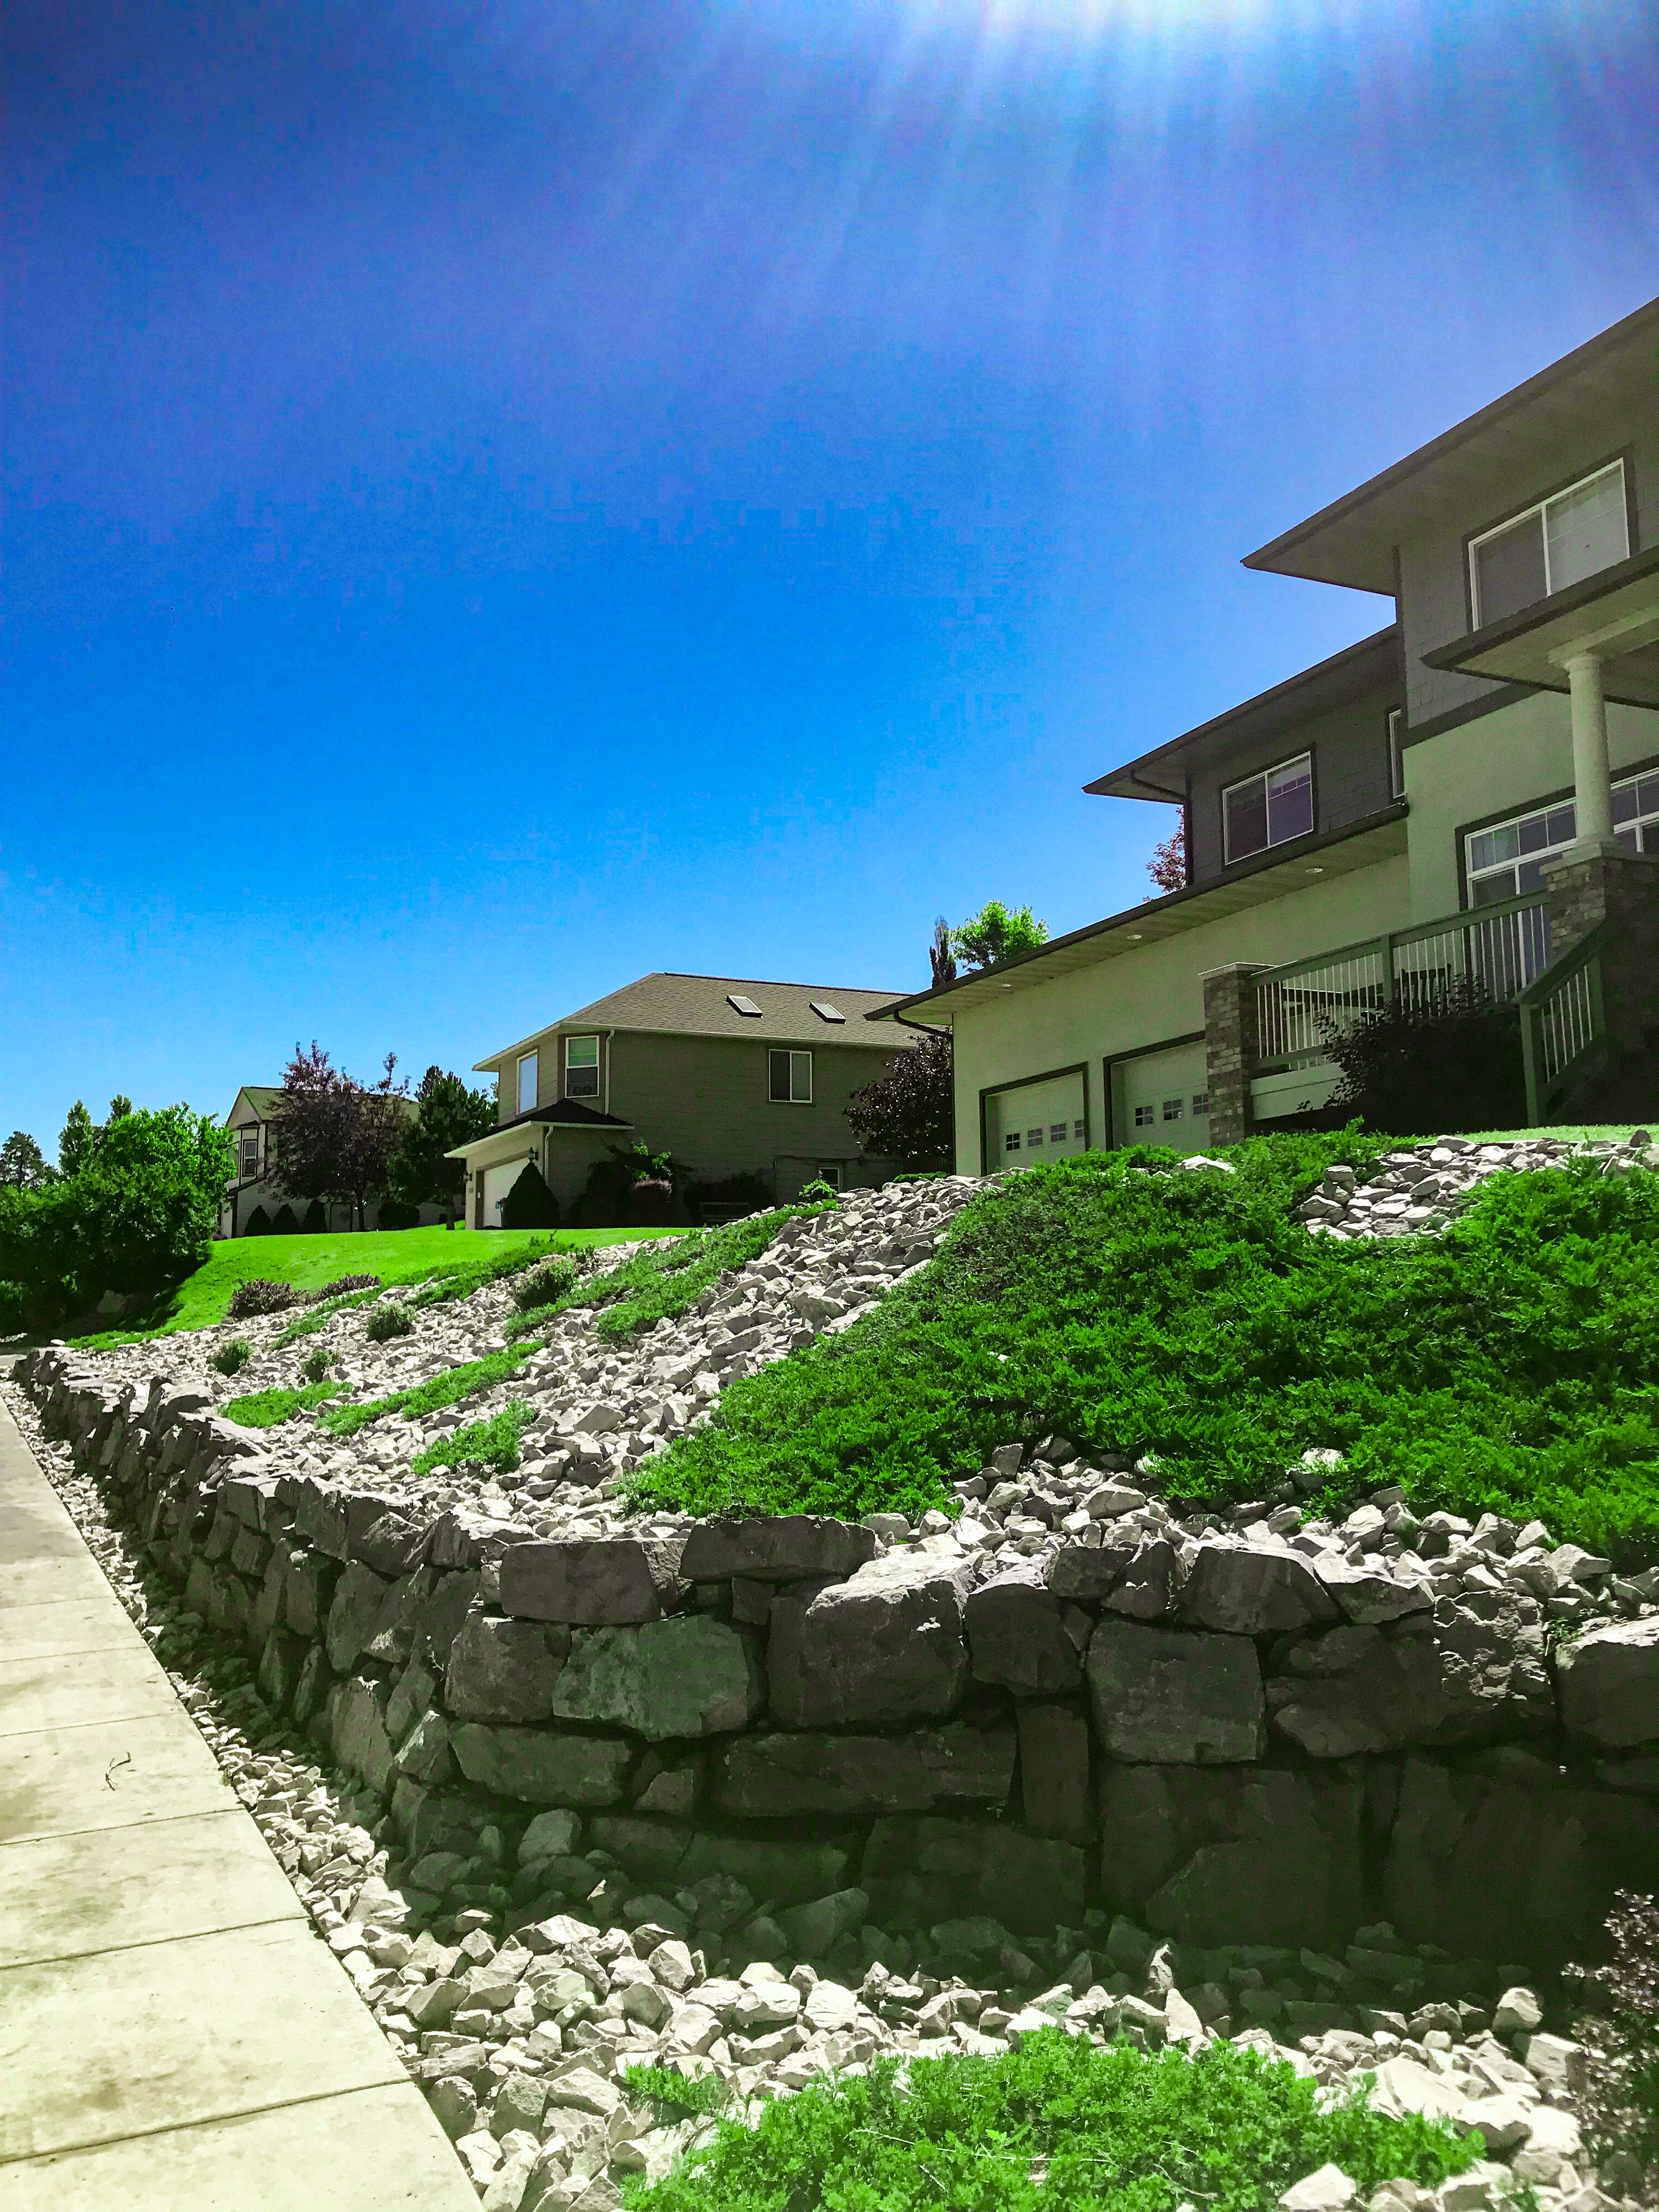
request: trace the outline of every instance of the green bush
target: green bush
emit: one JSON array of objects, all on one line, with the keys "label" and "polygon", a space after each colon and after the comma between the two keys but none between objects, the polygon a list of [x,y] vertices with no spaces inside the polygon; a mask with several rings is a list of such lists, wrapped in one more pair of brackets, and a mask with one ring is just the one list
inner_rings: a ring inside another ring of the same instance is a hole
[{"label": "green bush", "polygon": [[512,1301],[520,1313],[530,1313],[556,1302],[574,1286],[582,1271],[577,1258],[572,1254],[556,1254],[521,1276],[514,1286]]},{"label": "green bush", "polygon": [[292,1235],[299,1233],[299,1222],[292,1206],[285,1201],[278,1209],[270,1225],[272,1233],[277,1235]]},{"label": "green bush", "polygon": [[534,1161],[528,1162],[513,1184],[501,1205],[501,1227],[512,1230],[556,1229],[560,1221],[560,1208]]},{"label": "green bush", "polygon": [[232,1292],[227,1309],[227,1318],[234,1320],[262,1316],[285,1310],[300,1302],[301,1294],[288,1282],[260,1278],[249,1278],[238,1284]]},{"label": "green bush", "polygon": [[416,1327],[414,1317],[402,1303],[394,1300],[374,1305],[364,1322],[364,1334],[372,1342],[380,1343],[413,1334]]},{"label": "green bush", "polygon": [[240,1232],[243,1237],[264,1237],[274,1233],[272,1221],[263,1203],[257,1204],[242,1225]]},{"label": "green bush", "polygon": [[422,1476],[438,1467],[478,1463],[491,1466],[499,1472],[509,1471],[520,1465],[520,1437],[532,1409],[522,1401],[511,1401],[494,1415],[455,1430],[418,1453],[411,1464],[411,1473]]},{"label": "green bush", "polygon": [[320,1200],[313,1199],[308,1206],[301,1223],[301,1234],[326,1234],[328,1230],[326,1212]]},{"label": "green bush", "polygon": [[329,1354],[319,1347],[308,1355],[302,1366],[301,1372],[305,1381],[309,1384],[326,1380],[331,1372],[333,1363]]},{"label": "green bush", "polygon": [[[1518,1007],[1496,1001],[1485,988],[1467,978],[1457,978],[1430,1000],[1417,1000],[1401,990],[1385,1006],[1345,1028],[1324,1018],[1320,1024],[1327,1053],[1343,1075],[1328,1110],[1338,1115],[1358,1115],[1367,1127],[1408,1136],[1525,1125],[1527,1104]],[[1433,1081],[1425,1081],[1425,1070],[1432,1067]]]},{"label": "green bush", "polygon": [[[878,2057],[866,2076],[830,2075],[760,2108],[754,2124],[720,2118],[708,2142],[656,2185],[628,2184],[629,2212],[1175,2212],[1185,2203],[1212,2212],[1269,2212],[1287,2188],[1328,2162],[1353,2179],[1361,2200],[1396,2176],[1429,2190],[1474,2160],[1476,2143],[1417,2115],[1397,2120],[1372,2111],[1362,2095],[1325,2107],[1316,2083],[1224,2039],[1188,2058],[1182,2051],[1142,2053],[1122,2041],[1103,2049],[1054,2028],[1030,2037],[1006,2057]],[[629,2070],[629,2086],[671,2112],[712,2106],[708,2093],[655,2069]]]},{"label": "green bush", "polygon": [[429,1413],[460,1402],[510,1376],[526,1363],[535,1344],[519,1345],[447,1370],[424,1383],[386,1394],[373,1401],[343,1407],[324,1418],[324,1425],[333,1435],[348,1436],[395,1412],[413,1421]]},{"label": "green bush", "polygon": [[239,1372],[253,1358],[253,1347],[244,1340],[230,1339],[221,1346],[210,1356],[209,1364],[218,1373],[228,1377]]},{"label": "green bush", "polygon": [[378,1204],[378,1225],[380,1229],[394,1231],[412,1228],[418,1224],[420,1211],[419,1205],[387,1195],[382,1196]]},{"label": "green bush", "polygon": [[662,1319],[678,1316],[726,1271],[743,1267],[764,1250],[787,1221],[820,1209],[794,1206],[690,1234],[672,1242],[650,1245],[617,1267],[589,1276],[553,1304],[556,1310],[582,1306],[604,1308],[594,1325],[596,1334],[614,1343],[623,1342]]},{"label": "green bush", "polygon": [[1087,1155],[1016,1175],[963,1210],[933,1261],[853,1327],[726,1389],[713,1419],[638,1470],[636,1500],[703,1514],[730,1508],[848,1516],[949,1504],[948,1481],[978,1468],[998,1443],[1059,1430],[1090,1454],[1156,1455],[1159,1490],[1189,1502],[1262,1497],[1309,1446],[1335,1447],[1346,1460],[1325,1502],[1345,1502],[1355,1489],[1399,1482],[1414,1509],[1540,1517],[1555,1534],[1635,1562],[1659,1532],[1659,1176],[1606,1177],[1594,1163],[1498,1179],[1443,1237],[1346,1242],[1310,1236],[1291,1209],[1331,1159],[1364,1166],[1376,1145],[1351,1134],[1258,1139],[1229,1154],[1236,1172],[1174,1170],[1170,1155],[1140,1151]]},{"label": "green bush", "polygon": [[301,1413],[341,1394],[343,1384],[324,1380],[302,1389],[271,1388],[229,1401],[222,1410],[228,1419],[244,1426],[262,1428],[277,1425]]},{"label": "green bush", "polygon": [[35,1188],[0,1190],[0,1279],[21,1285],[28,1320],[46,1322],[92,1308],[106,1291],[148,1301],[157,1298],[205,1263],[210,1250],[232,1161],[228,1137],[208,1117],[180,1106],[130,1113],[112,1122],[82,1172]]}]

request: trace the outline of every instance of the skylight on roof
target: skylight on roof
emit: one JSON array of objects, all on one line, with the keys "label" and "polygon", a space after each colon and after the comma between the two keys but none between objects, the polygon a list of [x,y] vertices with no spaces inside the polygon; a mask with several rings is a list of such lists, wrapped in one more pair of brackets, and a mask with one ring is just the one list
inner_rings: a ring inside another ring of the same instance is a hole
[{"label": "skylight on roof", "polygon": [[830,1024],[844,1024],[846,1019],[844,1013],[830,1001],[813,1000],[809,1001],[811,1010],[822,1020]]},{"label": "skylight on roof", "polygon": [[752,999],[744,994],[733,993],[727,994],[727,1003],[741,1016],[760,1018],[763,1010]]}]

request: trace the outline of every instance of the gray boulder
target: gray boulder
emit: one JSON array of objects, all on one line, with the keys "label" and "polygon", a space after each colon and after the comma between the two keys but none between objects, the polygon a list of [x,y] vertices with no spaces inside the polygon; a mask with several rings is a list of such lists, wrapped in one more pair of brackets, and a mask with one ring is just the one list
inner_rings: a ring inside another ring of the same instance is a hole
[{"label": "gray boulder", "polygon": [[1376,1626],[1347,1626],[1297,1642],[1278,1657],[1267,1690],[1273,1729],[1315,1758],[1327,1759],[1394,1751],[1431,1739],[1447,1717],[1440,1659],[1431,1636],[1423,1633],[1387,1635]]},{"label": "gray boulder", "polygon": [[895,1736],[769,1733],[741,1737],[723,1752],[714,1768],[713,1802],[721,1813],[745,1819],[924,1811],[952,1802],[1005,1805],[1012,1786],[1015,1756],[1015,1731],[1006,1724],[983,1729],[957,1723],[937,1730]]},{"label": "gray boulder", "polygon": [[631,1626],[601,1627],[578,1633],[551,1699],[551,1711],[559,1717],[623,1727],[653,1741],[696,1737],[742,1729],[760,1712],[764,1701],[764,1673],[758,1637],[705,1615],[695,1614]]},{"label": "gray boulder", "polygon": [[966,1916],[988,1915],[1018,1933],[1051,1932],[1056,1923],[1080,1924],[1085,1897],[1085,1855],[1078,1846],[1030,1835],[1000,1822],[901,1814],[875,1822],[863,1855],[859,1884],[870,1895],[872,1917],[881,1925],[927,1924]]},{"label": "gray boulder", "polygon": [[896,1552],[862,1568],[847,1583],[781,1592],[773,1608],[767,1659],[772,1717],[786,1728],[892,1725],[945,1717],[955,1708],[965,1686],[969,1662],[963,1632],[963,1600],[970,1570],[963,1554],[952,1548]]},{"label": "gray boulder", "polygon": [[1347,1621],[1360,1625],[1380,1626],[1432,1611],[1435,1601],[1431,1585],[1423,1577],[1401,1579],[1383,1572],[1353,1566],[1338,1554],[1322,1555],[1311,1563],[1316,1575],[1337,1603]]},{"label": "gray boulder", "polygon": [[1166,1538],[1146,1536],[1140,1541],[1121,1576],[1105,1593],[1103,1602],[1107,1609],[1127,1619],[1152,1622],[1162,1620],[1169,1614],[1180,1581],[1180,1563],[1175,1547]]},{"label": "gray boulder", "polygon": [[1180,1617],[1200,1628],[1240,1637],[1291,1632],[1342,1618],[1338,1606],[1304,1559],[1297,1554],[1205,1540],[1197,1546],[1178,1600]]},{"label": "gray boulder", "polygon": [[1557,1718],[1542,1628],[1522,1620],[1510,1596],[1484,1593],[1455,1602],[1441,1600],[1435,1610],[1433,1639],[1439,1663],[1444,1711],[1434,1740],[1446,1745],[1482,1742],[1553,1729]]},{"label": "gray boulder", "polygon": [[463,1774],[479,1787],[535,1804],[584,1808],[615,1805],[623,1802],[637,1747],[624,1741],[604,1736],[552,1733],[526,1727],[464,1723],[452,1729],[449,1745]]},{"label": "gray boulder", "polygon": [[1091,1824],[1089,1727],[1080,1706],[1022,1700],[1017,1711],[1024,1824],[1036,1833],[1077,1844],[1085,1840]]},{"label": "gray boulder", "polygon": [[1066,1694],[1081,1686],[1081,1662],[1065,1626],[1060,1600],[1049,1589],[1039,1564],[1024,1560],[974,1589],[965,1601],[965,1623],[975,1680],[1004,1686],[1021,1697]]},{"label": "gray boulder", "polygon": [[502,1553],[500,1563],[501,1604],[504,1612],[519,1617],[586,1626],[643,1623],[678,1609],[684,1587],[678,1575],[683,1540],[622,1538],[536,1541],[516,1543]]},{"label": "gray boulder", "polygon": [[872,1530],[826,1516],[786,1516],[700,1523],[691,1530],[679,1567],[685,1579],[699,1582],[741,1577],[769,1582],[848,1577],[874,1557],[876,1540]]},{"label": "gray boulder", "polygon": [[451,1648],[445,1682],[445,1703],[450,1713],[459,1719],[526,1722],[546,1719],[554,1711],[554,1698],[569,1644],[568,1632],[528,1621],[498,1619],[475,1613],[466,1620]]},{"label": "gray boulder", "polygon": [[337,1686],[331,1696],[329,1716],[331,1740],[335,1757],[339,1764],[361,1774],[374,1790],[384,1795],[391,1785],[394,1772],[394,1749],[386,1727],[385,1712],[391,1692],[389,1684],[359,1674]]},{"label": "gray boulder", "polygon": [[1659,1615],[1587,1631],[1577,1641],[1559,1647],[1555,1656],[1556,1682],[1563,1723],[1570,1734],[1607,1749],[1624,1749],[1659,1741]]},{"label": "gray boulder", "polygon": [[1265,1743],[1266,1699],[1255,1647],[1248,1638],[1156,1627],[1102,1616],[1090,1644],[1085,1673],[1096,1730],[1104,1747],[1116,1758],[1155,1763],[1218,1764],[1258,1759]]},{"label": "gray boulder", "polygon": [[341,1574],[328,1613],[325,1641],[330,1664],[337,1674],[345,1674],[374,1639],[392,1583],[361,1563],[352,1563]]},{"label": "gray boulder", "polygon": [[1243,1771],[1149,1765],[1108,1765],[1102,1772],[1099,1793],[1100,1889],[1103,1902],[1162,1934],[1206,1948],[1243,1942],[1314,1948],[1344,1942],[1364,1914],[1364,1784],[1349,1775],[1262,1766]]}]

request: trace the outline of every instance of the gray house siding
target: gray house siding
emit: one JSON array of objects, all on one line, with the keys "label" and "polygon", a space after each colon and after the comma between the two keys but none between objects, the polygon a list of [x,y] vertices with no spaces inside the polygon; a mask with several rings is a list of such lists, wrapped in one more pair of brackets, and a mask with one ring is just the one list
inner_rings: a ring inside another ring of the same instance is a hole
[{"label": "gray house siding", "polygon": [[1440,507],[1401,547],[1400,616],[1405,641],[1409,725],[1418,730],[1445,715],[1504,702],[1506,689],[1486,678],[1424,666],[1423,654],[1468,635],[1472,627],[1468,580],[1467,540],[1621,454],[1625,460],[1627,501],[1632,509],[1631,552],[1645,550],[1659,541],[1659,399],[1652,399],[1634,417],[1624,402],[1573,423],[1522,480],[1496,464],[1464,482],[1455,504]]},{"label": "gray house siding", "polygon": [[1310,750],[1313,757],[1316,831],[1336,830],[1388,806],[1391,799],[1387,738],[1387,711],[1401,702],[1398,686],[1389,684],[1318,717],[1286,721],[1280,732],[1241,746],[1225,758],[1194,769],[1192,784],[1193,879],[1196,884],[1214,880],[1225,872],[1222,805],[1223,790],[1247,776]]}]

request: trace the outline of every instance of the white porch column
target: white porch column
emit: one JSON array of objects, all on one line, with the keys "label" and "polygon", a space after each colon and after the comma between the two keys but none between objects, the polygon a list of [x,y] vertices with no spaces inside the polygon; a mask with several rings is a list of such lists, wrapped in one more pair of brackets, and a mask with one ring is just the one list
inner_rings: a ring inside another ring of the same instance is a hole
[{"label": "white porch column", "polygon": [[1594,652],[1575,653],[1564,660],[1570,687],[1576,811],[1576,843],[1610,842],[1613,836],[1609,753],[1601,655]]}]

